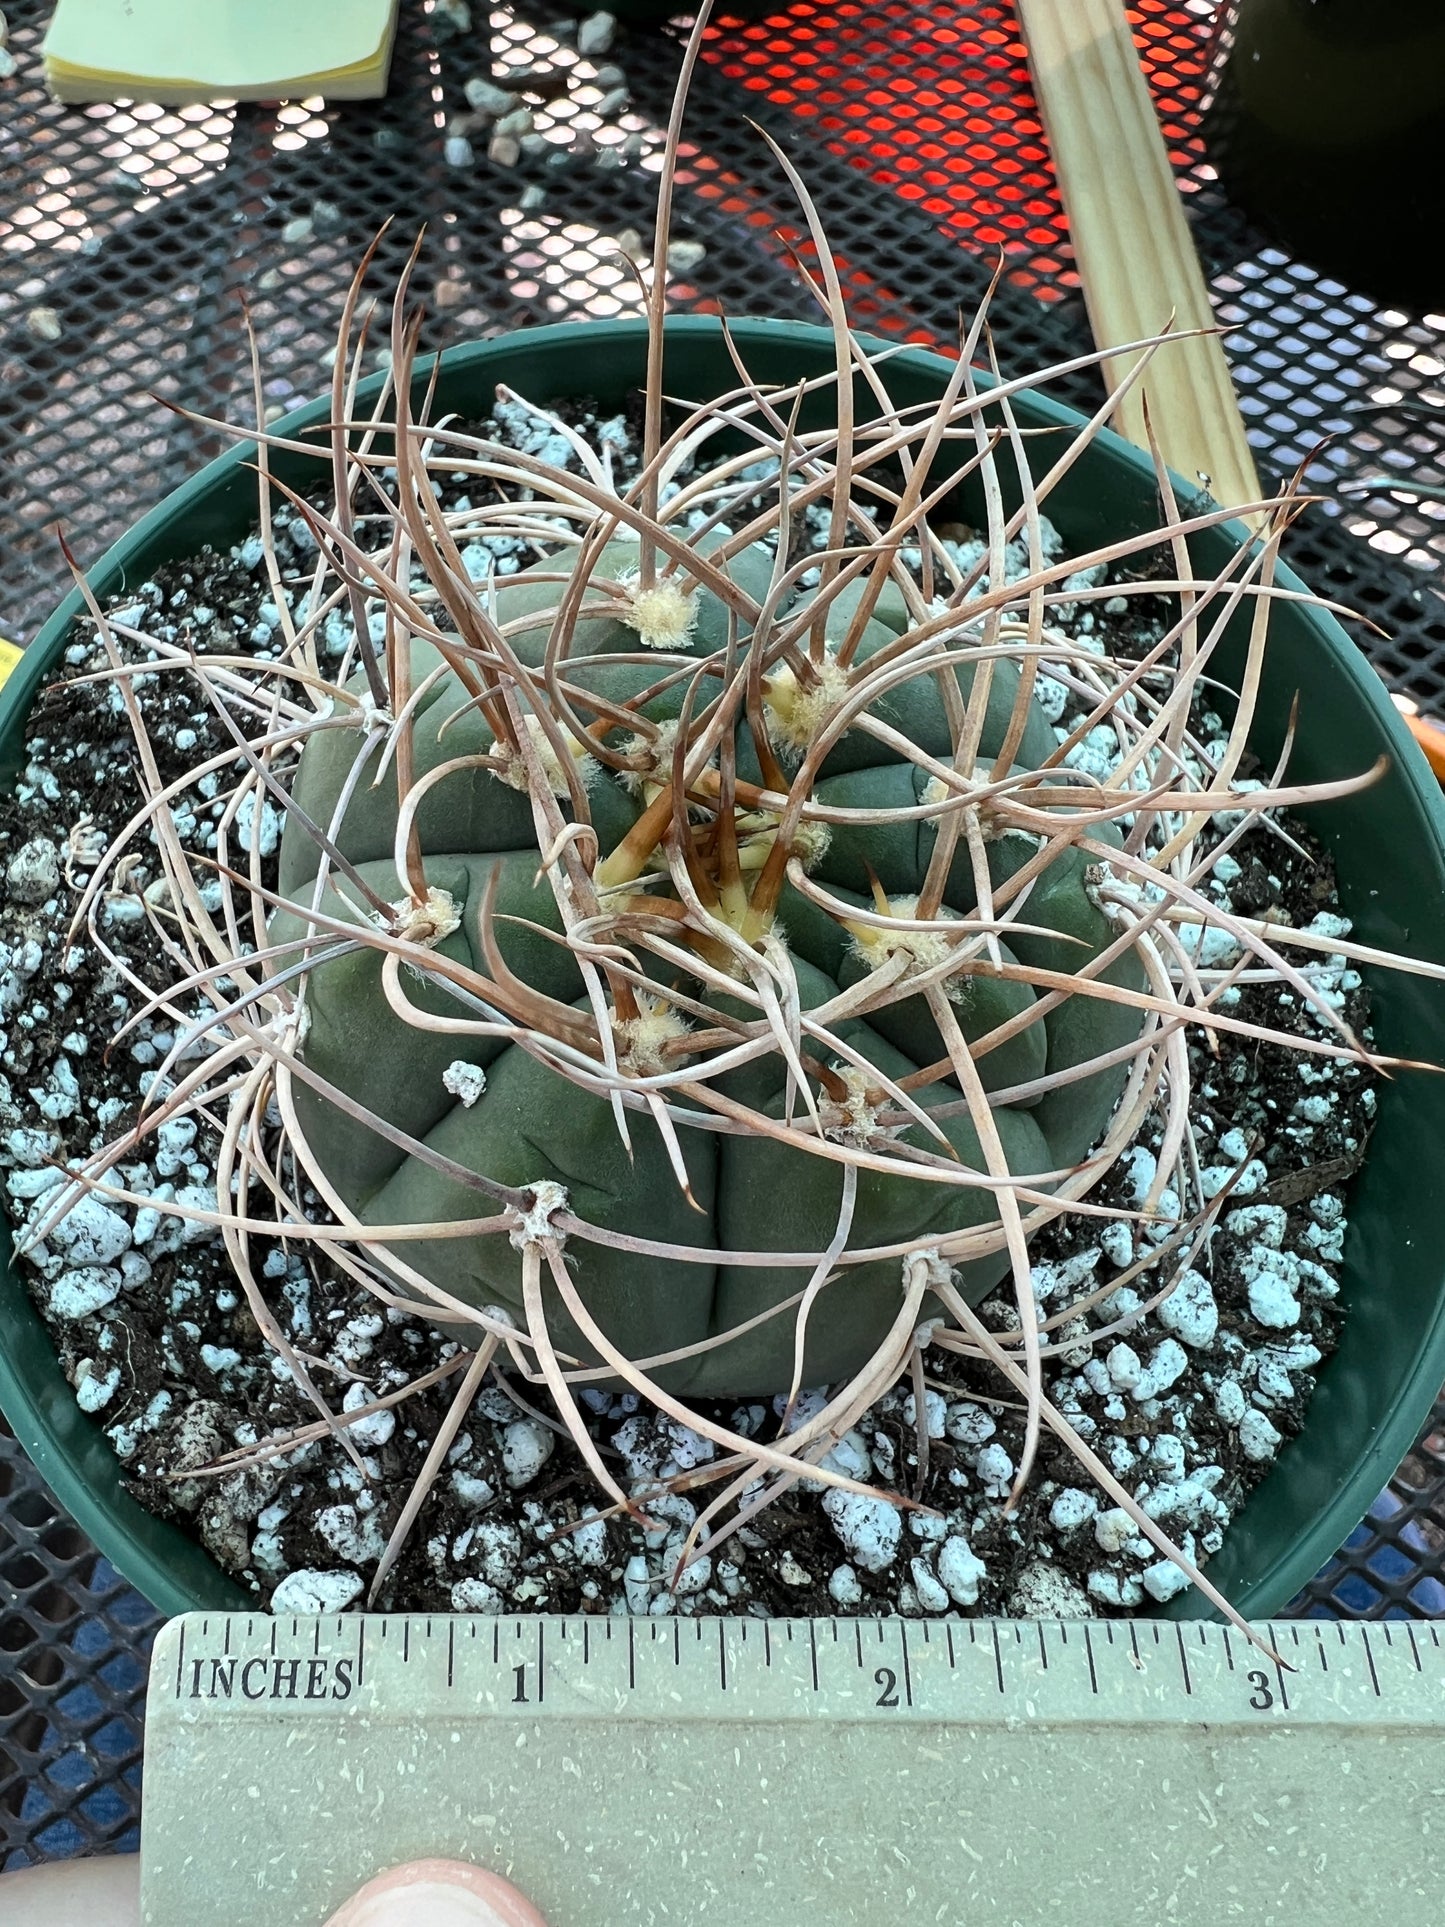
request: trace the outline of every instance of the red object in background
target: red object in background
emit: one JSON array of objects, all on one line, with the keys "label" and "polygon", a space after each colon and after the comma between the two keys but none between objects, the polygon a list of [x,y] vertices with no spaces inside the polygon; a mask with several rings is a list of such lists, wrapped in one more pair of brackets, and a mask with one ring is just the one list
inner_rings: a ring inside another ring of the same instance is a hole
[{"label": "red object in background", "polygon": [[[868,7],[841,0],[829,6],[803,0],[769,19],[722,21],[709,34],[703,56],[731,79],[817,129],[831,150],[982,255],[1004,250],[1010,277],[1042,300],[1057,300],[1078,284],[1069,253],[1065,220],[1029,77],[1019,25],[1011,0],[936,0],[931,6],[908,0]],[[1172,0],[1143,0],[1127,9],[1175,164],[1200,158],[1199,137],[1183,119],[1198,103],[1205,74],[1208,15]],[[919,88],[906,75],[932,69],[931,84]]]}]

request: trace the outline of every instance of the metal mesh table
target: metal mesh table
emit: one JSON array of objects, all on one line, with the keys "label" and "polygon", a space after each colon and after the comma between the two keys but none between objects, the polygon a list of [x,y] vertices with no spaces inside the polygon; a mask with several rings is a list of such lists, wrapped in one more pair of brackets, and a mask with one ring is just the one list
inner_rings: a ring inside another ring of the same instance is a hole
[{"label": "metal mesh table", "polygon": [[[554,55],[566,76],[536,116],[549,148],[499,168],[458,127],[468,77],[552,60],[561,0],[510,8],[456,0],[404,0],[389,98],[341,107],[58,107],[44,94],[39,55],[45,0],[6,0],[16,74],[0,83],[0,513],[5,571],[0,629],[23,642],[45,618],[67,579],[54,524],[90,559],[224,442],[166,405],[251,420],[246,307],[260,337],[269,412],[320,392],[341,297],[357,254],[389,215],[377,284],[399,268],[424,221],[417,287],[427,300],[426,348],[534,321],[623,312],[638,305],[617,237],[649,226],[656,152],[677,65],[676,32],[625,31],[607,56]],[[948,339],[1003,249],[1008,268],[994,311],[1001,352],[1011,373],[1085,350],[1090,343],[1062,216],[1009,0],[799,1],[714,28],[693,96],[676,232],[705,250],[672,278],[678,308],[809,317],[811,304],[792,266],[807,240],[749,116],[793,154],[817,198],[861,327],[925,344]],[[1445,402],[1445,319],[1390,312],[1272,248],[1220,194],[1197,129],[1212,0],[1139,0],[1130,10],[1211,283],[1261,470],[1275,479],[1301,465],[1321,497],[1288,539],[1287,556],[1314,587],[1356,607],[1385,634],[1358,633],[1386,680],[1445,715],[1445,507],[1349,486],[1385,472],[1445,480],[1445,406],[1433,427],[1412,405]],[[137,1834],[145,1655],[158,1619],[87,1543],[0,1427],[0,1868],[79,1851],[134,1847]],[[1291,1610],[1352,1617],[1445,1616],[1445,1407],[1365,1521]],[[595,80],[602,61],[623,67],[629,99]],[[1088,407],[1097,400],[1087,375],[1059,391]]]}]

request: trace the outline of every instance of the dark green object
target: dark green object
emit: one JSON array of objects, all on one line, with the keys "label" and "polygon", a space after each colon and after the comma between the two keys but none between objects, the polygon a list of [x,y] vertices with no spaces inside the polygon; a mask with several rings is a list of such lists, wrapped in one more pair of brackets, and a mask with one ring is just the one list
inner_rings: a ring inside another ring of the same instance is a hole
[{"label": "dark green object", "polygon": [[1423,312],[1445,308],[1445,224],[1439,171],[1445,150],[1445,9],[1440,0],[1239,0],[1220,15],[1222,57],[1205,126],[1208,150],[1227,192],[1291,252],[1383,303]]},{"label": "dark green object", "polygon": [[[1245,1615],[1274,1613],[1337,1549],[1400,1462],[1445,1377],[1445,1191],[1428,1163],[1445,1136],[1445,1078],[1407,1073],[1381,1086],[1378,1125],[1351,1197],[1343,1292],[1351,1310],[1340,1349],[1324,1370],[1301,1437],[1289,1443],[1235,1520],[1209,1574]],[[1424,761],[1400,723],[1374,671],[1332,618],[1317,609],[1277,604],[1253,744],[1267,763],[1279,750],[1296,694],[1301,708],[1291,772],[1303,782],[1354,774],[1385,753],[1392,765],[1385,779],[1354,800],[1320,808],[1311,821],[1337,862],[1341,894],[1362,941],[1435,959],[1445,957],[1445,805]],[[119,1466],[97,1425],[80,1413],[25,1288],[8,1264],[0,1276],[0,1404],[57,1495],[125,1575],[165,1610],[234,1604],[239,1591],[180,1530],[145,1513],[122,1491]],[[474,414],[485,409],[499,380],[540,401],[574,392],[581,365],[598,400],[615,406],[640,377],[643,335],[639,324],[618,320],[527,331],[448,354],[437,406]],[[219,459],[144,519],[91,573],[102,596],[141,580],[162,561],[238,540],[253,523],[256,485],[245,446]],[[1157,525],[1159,507],[1149,459],[1105,432],[1054,493],[1049,510],[1074,551]],[[1416,977],[1373,972],[1378,1046],[1389,1053],[1439,1058],[1445,1033],[1441,987]],[[789,381],[833,366],[832,337],[818,329],[784,322],[735,322],[734,337],[759,381]],[[22,759],[24,715],[83,605],[72,595],[42,632],[0,698],[0,774],[12,781]],[[670,323],[667,380],[671,394],[711,393],[734,379],[715,321],[692,317]],[[887,380],[900,407],[937,399],[952,364],[912,348],[890,359]],[[1021,426],[1073,434],[1080,417],[1041,395],[1015,400]],[[1243,536],[1237,526],[1190,539],[1199,571],[1218,570]],[[327,418],[322,401],[288,419],[290,435]],[[1167,1610],[1194,1617],[1208,1609],[1190,1592]],[[1237,671],[1245,640],[1242,626],[1221,669]],[[287,456],[276,467],[293,482],[307,465]]]},{"label": "dark green object", "polygon": [[[765,1313],[806,1287],[813,1263],[728,1264],[727,1252],[824,1252],[837,1225],[845,1175],[839,1163],[773,1140],[678,1129],[694,1204],[683,1195],[654,1120],[634,1112],[624,1146],[609,1104],[505,1039],[426,1030],[395,1013],[383,987],[383,955],[373,949],[319,965],[309,977],[303,1064],[359,1106],[465,1170],[520,1191],[540,1181],[561,1184],[584,1222],[703,1254],[697,1263],[619,1250],[575,1234],[567,1252],[578,1295],[617,1351],[633,1359],[701,1343]],[[489,883],[496,891],[494,936],[514,976],[560,1006],[585,1005],[586,986],[571,954],[515,917],[554,932],[562,927],[551,885],[535,882],[540,861],[531,799],[490,768],[453,768],[428,790],[414,820],[429,885],[451,898],[459,926],[437,946],[452,962],[488,975],[480,913]],[[400,805],[394,764],[379,778],[380,751],[357,781],[358,732],[318,732],[302,752],[280,856],[280,891],[291,903],[309,903],[322,852],[307,824],[328,824],[338,849],[384,902],[401,893],[394,853]],[[302,1133],[332,1188],[364,1223],[433,1226],[494,1215],[502,1206],[391,1142],[303,1083],[293,1087]],[[1015,1175],[1066,1170],[1101,1136],[1128,1074],[1123,1063],[1035,1099],[996,1104],[992,1117]],[[1128,1047],[1142,1028],[1138,1010],[1080,995],[977,1059],[983,1088],[996,1093]],[[931,1184],[896,1169],[860,1174],[848,1246],[858,1251],[998,1224],[990,1190]],[[848,1266],[808,1329],[802,1382],[846,1380],[867,1365],[898,1315],[898,1260]],[[922,891],[938,833],[931,819],[837,827],[814,872],[852,906],[865,907],[874,877],[906,918]],[[1024,917],[1058,936],[1017,935],[1003,960],[1062,970],[1083,968],[1116,934],[1085,888],[1088,860],[1069,850],[1039,875]],[[656,1373],[666,1390],[696,1397],[766,1397],[789,1390],[795,1365],[794,1320],[786,1315]],[[440,1236],[405,1243],[395,1255],[465,1305],[500,1306],[525,1323],[521,1254],[506,1237]],[[418,783],[445,765],[493,754],[497,740],[463,684],[428,643],[412,647],[411,687],[444,670],[416,717],[412,755]],[[927,795],[927,773],[859,729],[823,758],[816,796],[833,807],[911,809]],[[948,1057],[946,1042],[924,998],[914,995],[840,1027],[840,1039],[895,1081]],[[806,1009],[816,1009],[871,972],[827,915],[798,916],[782,914]],[[571,656],[604,659],[574,672],[582,687],[618,699],[648,688],[662,668],[605,660],[638,648],[637,630],[599,613],[573,626]],[[496,621],[536,620],[510,638],[523,662],[542,663],[562,590],[553,558],[498,585]],[[869,707],[923,750],[947,758],[953,747],[943,696],[927,671]],[[948,984],[955,1020],[971,1044],[1037,1004],[1030,986],[969,975]],[[632,827],[642,806],[608,770],[597,768],[586,798],[604,861]],[[776,1049],[725,1080],[727,1094],[771,1117],[781,1113],[787,1063]],[[987,768],[1009,736],[1020,677],[1013,662],[995,663],[977,758]],[[548,1278],[543,1284],[547,1328],[558,1349],[593,1364],[601,1360]],[[723,605],[700,589],[688,652],[709,658],[728,643]],[[942,914],[961,917],[977,908],[975,869],[961,849],[943,885]],[[1001,1237],[997,1251],[959,1266],[964,1294],[977,1303],[1010,1269]],[[1056,748],[1052,727],[1033,705],[1019,743],[1019,765],[1039,769]],[[589,601],[637,568],[637,546],[614,541],[592,573]],[[767,595],[774,557],[753,547],[727,566],[755,599]],[[1030,839],[1001,836],[987,846],[996,887],[1034,853]],[[458,1059],[486,1069],[485,1098],[464,1104],[446,1088],[443,1073]],[[964,1167],[988,1169],[973,1121],[960,1115],[942,1127]],[[436,979],[409,983],[406,996],[441,1017],[464,1014]],[[321,900],[327,915],[362,925],[371,915],[344,881]],[[757,1015],[693,978],[680,988],[724,1017]],[[909,626],[903,607],[872,623],[871,655]],[[676,720],[686,691],[680,683],[646,705],[651,721]],[[1141,990],[1144,970],[1131,952],[1110,967],[1106,980]],[[300,940],[305,922],[290,912],[271,920],[272,942]],[[927,1109],[959,1099],[958,1084],[940,1079],[918,1095]],[[961,699],[968,701],[974,666],[954,670]],[[914,1150],[934,1148],[917,1125],[902,1134]],[[582,725],[599,719],[580,692],[573,698]],[[745,720],[736,729],[739,756],[753,741]]]}]

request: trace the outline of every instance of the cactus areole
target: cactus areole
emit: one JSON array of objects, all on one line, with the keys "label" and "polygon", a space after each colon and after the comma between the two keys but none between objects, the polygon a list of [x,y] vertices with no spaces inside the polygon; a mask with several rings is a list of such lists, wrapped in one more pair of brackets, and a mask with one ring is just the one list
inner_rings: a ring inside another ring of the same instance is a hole
[{"label": "cactus areole", "polygon": [[[545,1183],[562,1187],[567,1275],[596,1327],[630,1359],[688,1395],[771,1394],[857,1372],[900,1317],[904,1256],[940,1253],[975,1303],[1010,1270],[1001,1178],[1026,1229],[1031,1204],[1082,1194],[1088,1155],[1129,1076],[1142,1013],[1099,986],[1144,981],[1096,886],[1121,838],[1111,821],[1075,830],[1082,808],[1033,694],[1029,652],[912,591],[894,557],[841,586],[780,589],[771,547],[716,530],[651,567],[634,542],[573,549],[478,593],[486,633],[436,641],[392,636],[385,658],[393,706],[408,693],[415,707],[408,769],[384,757],[359,673],[345,726],[311,732],[292,783],[273,941],[315,936],[289,1086],[311,1178],[370,1226],[420,1228],[377,1243],[456,1306],[502,1308],[522,1325],[525,1308],[516,1208],[496,1195]],[[545,1272],[547,1330],[574,1370],[604,1356]],[[410,948],[346,945],[346,925],[383,926]],[[510,1209],[513,1235],[456,1230]]]}]

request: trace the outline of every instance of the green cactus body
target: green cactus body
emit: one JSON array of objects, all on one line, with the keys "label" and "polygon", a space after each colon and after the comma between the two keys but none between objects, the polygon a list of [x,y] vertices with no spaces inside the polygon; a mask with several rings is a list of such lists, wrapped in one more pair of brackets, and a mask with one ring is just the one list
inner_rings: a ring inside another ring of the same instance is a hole
[{"label": "green cactus body", "polygon": [[[382,992],[382,954],[372,946],[312,969],[302,1063],[319,1077],[459,1167],[512,1187],[557,1181],[578,1218],[638,1238],[690,1247],[695,1261],[648,1256],[573,1237],[566,1256],[580,1296],[613,1345],[636,1361],[697,1344],[801,1292],[837,1224],[844,1165],[789,1141],[679,1127],[693,1202],[682,1192],[653,1118],[629,1110],[630,1153],[619,1138],[611,1108],[510,1041],[419,1027],[394,1013]],[[414,727],[415,775],[460,761],[429,793],[417,816],[428,884],[450,896],[461,919],[435,953],[486,975],[479,919],[489,887],[496,943],[509,970],[540,993],[587,1015],[584,981],[569,950],[543,933],[562,929],[552,889],[541,880],[531,799],[468,760],[495,748],[492,732],[449,670],[428,688]],[[331,1187],[365,1224],[424,1224],[483,1218],[500,1208],[485,1194],[424,1163],[297,1080],[294,1100],[310,1151]],[[338,825],[336,809],[359,752],[355,730],[336,728],[312,734],[294,780],[294,798],[385,902],[403,895],[393,855],[399,808],[394,768],[363,771]],[[997,1102],[992,1112],[1012,1172],[1058,1176],[1077,1162],[1108,1121],[1125,1073],[1112,1068],[1045,1095]],[[1139,1011],[1078,994],[976,1059],[984,1088],[1000,1093],[1134,1041]],[[998,1223],[991,1190],[862,1169],[848,1249],[867,1250]],[[899,1312],[900,1259],[892,1257],[841,1267],[810,1316],[803,1382],[833,1379],[861,1366]],[[848,905],[918,896],[938,827],[923,817],[875,826],[838,825],[811,875]],[[639,649],[635,628],[585,609],[567,648],[570,686],[622,704],[663,679],[683,654],[707,658],[728,644],[728,612],[702,591],[690,640],[656,663],[606,660]],[[1085,859],[1070,848],[1034,880],[1021,918],[1058,935],[1017,936],[1001,947],[1002,960],[1075,971],[1114,935],[1085,890]],[[794,1376],[795,1320],[787,1310],[727,1344],[660,1369],[658,1380],[690,1395],[773,1394]],[[507,1235],[439,1236],[398,1245],[398,1254],[457,1299],[521,1314],[521,1259]],[[787,884],[777,906],[806,1012],[869,976],[859,936]],[[925,801],[927,774],[855,729],[823,761],[814,796],[847,809]],[[921,996],[837,1024],[839,1039],[884,1074],[898,1080],[947,1055],[934,1016]],[[541,663],[561,589],[556,564],[499,585],[496,612],[525,663]],[[970,1041],[1027,1012],[1037,999],[1027,984],[963,973],[944,985],[954,1016]],[[951,756],[951,734],[934,673],[878,697],[876,714],[935,758]],[[788,1075],[776,1052],[716,1078],[718,1092],[767,1116],[782,1117]],[[638,820],[643,801],[606,770],[591,772],[588,808],[604,857]],[[281,892],[293,905],[311,905],[319,863],[317,843],[293,814],[281,845]],[[978,760],[989,765],[1003,746],[1019,677],[1013,663],[996,662]],[[432,977],[402,969],[401,994],[434,1019],[476,1017]],[[909,620],[901,595],[889,589],[864,634],[862,660],[893,642]],[[995,889],[1034,856],[1036,839],[1008,833],[986,845]],[[974,870],[960,839],[941,914],[964,916],[976,906]],[[548,1328],[560,1353],[596,1358],[547,1281]],[[317,907],[346,923],[371,921],[351,880],[334,874]],[[1052,729],[1035,708],[1014,756],[1019,767],[1037,768],[1055,748]],[[986,1160],[963,1108],[942,1123],[962,1166],[982,1174]],[[1008,1269],[1000,1236],[997,1249],[962,1266],[966,1294],[979,1299]],[[767,591],[773,557],[760,548],[732,560],[730,574],[757,600]],[[457,1060],[485,1068],[484,1094],[465,1104],[442,1081]],[[916,1093],[925,1109],[960,1104],[959,1086],[943,1074]],[[677,679],[643,711],[654,723],[678,715],[687,678]],[[605,552],[593,580],[624,575],[636,552],[617,542]],[[742,724],[736,736],[738,775],[759,780],[751,734]],[[412,687],[439,666],[430,645],[414,644]],[[295,938],[301,921],[289,910],[272,919],[272,940]],[[917,1123],[894,1134],[920,1151],[939,1147]],[[1105,974],[1126,986],[1141,982],[1131,954]],[[681,981],[659,958],[638,956],[662,987]],[[835,640],[845,630],[856,595],[827,619]],[[728,1254],[774,1252],[794,1261],[735,1263]],[[728,1015],[730,1003],[690,981],[684,988]],[[705,673],[693,698],[696,711],[721,687]],[[955,671],[966,699],[973,667]]]}]

